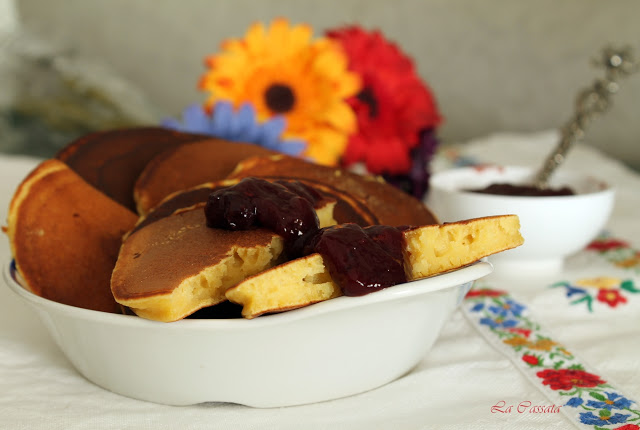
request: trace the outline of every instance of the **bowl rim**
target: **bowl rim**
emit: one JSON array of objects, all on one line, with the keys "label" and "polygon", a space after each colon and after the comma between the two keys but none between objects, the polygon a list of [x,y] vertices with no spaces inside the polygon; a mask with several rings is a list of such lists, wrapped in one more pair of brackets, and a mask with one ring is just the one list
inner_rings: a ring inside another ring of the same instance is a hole
[{"label": "bowl rim", "polygon": [[490,274],[493,270],[493,265],[485,259],[470,264],[461,268],[401,284],[358,297],[341,296],[333,299],[289,311],[262,316],[251,320],[243,318],[231,319],[185,319],[169,323],[149,320],[133,315],[115,314],[86,309],[60,303],[41,297],[30,291],[20,283],[16,276],[19,276],[15,264],[15,260],[11,259],[4,265],[3,274],[6,283],[11,290],[31,305],[45,310],[49,313],[54,312],[81,320],[99,322],[111,325],[123,325],[138,328],[147,328],[160,327],[164,330],[176,329],[181,330],[239,330],[285,324],[343,310],[353,309],[377,303],[394,301],[402,298],[422,295],[451,288],[471,282]]},{"label": "bowl rim", "polygon": [[533,167],[520,165],[506,165],[490,164],[478,166],[465,166],[452,168],[433,173],[430,179],[430,188],[436,190],[468,196],[492,200],[500,199],[517,200],[524,202],[531,202],[534,198],[536,202],[545,201],[572,200],[577,200],[591,198],[595,196],[603,196],[615,193],[615,187],[610,183],[599,178],[592,174],[569,169],[558,170],[558,174],[562,176],[577,177],[583,178],[599,186],[600,190],[566,196],[519,196],[487,194],[475,193],[469,190],[461,189],[456,186],[446,187],[441,182],[443,177],[470,172],[482,173],[484,171],[495,171],[502,172],[509,171],[519,173],[533,173]]}]

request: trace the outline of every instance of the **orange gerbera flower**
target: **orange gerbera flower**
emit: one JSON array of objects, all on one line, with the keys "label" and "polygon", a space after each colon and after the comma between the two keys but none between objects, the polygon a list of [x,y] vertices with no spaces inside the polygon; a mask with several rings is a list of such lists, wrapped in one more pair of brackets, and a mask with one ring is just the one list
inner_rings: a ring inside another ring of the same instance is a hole
[{"label": "orange gerbera flower", "polygon": [[357,74],[349,71],[347,59],[339,43],[326,38],[312,39],[312,28],[306,25],[289,26],[287,19],[275,19],[268,28],[259,22],[251,26],[243,39],[230,39],[222,43],[222,52],[207,58],[208,71],[201,79],[200,88],[210,93],[205,107],[210,107],[220,100],[228,100],[237,107],[244,103],[252,103],[256,110],[258,120],[263,121],[281,114],[286,120],[284,138],[304,139],[308,145],[305,155],[323,164],[336,164],[345,150],[349,135],[356,131],[356,117],[346,100],[360,91],[360,80]]}]

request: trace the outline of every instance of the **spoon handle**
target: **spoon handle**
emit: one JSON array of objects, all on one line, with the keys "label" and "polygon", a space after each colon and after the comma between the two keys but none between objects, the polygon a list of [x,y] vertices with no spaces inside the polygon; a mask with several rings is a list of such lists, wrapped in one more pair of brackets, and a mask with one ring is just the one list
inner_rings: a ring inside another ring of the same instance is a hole
[{"label": "spoon handle", "polygon": [[540,170],[538,171],[534,180],[534,185],[541,190],[547,188],[549,180],[554,171],[564,162],[567,153],[574,143],[583,138],[586,127],[597,117],[608,110],[611,104],[611,96],[619,90],[619,80],[623,77],[627,76],[636,71],[638,64],[634,58],[632,49],[628,46],[621,48],[606,47],[602,52],[601,56],[593,61],[594,65],[605,67],[605,76],[595,81],[593,85],[582,90],[577,96],[574,116],[561,128],[561,137],[556,147],[548,156]]}]

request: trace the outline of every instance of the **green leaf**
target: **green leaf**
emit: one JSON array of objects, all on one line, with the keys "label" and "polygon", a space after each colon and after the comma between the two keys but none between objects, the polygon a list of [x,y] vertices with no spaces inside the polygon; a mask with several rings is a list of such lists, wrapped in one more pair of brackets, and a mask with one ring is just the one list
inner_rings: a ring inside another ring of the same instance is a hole
[{"label": "green leaf", "polygon": [[584,367],[580,364],[574,364],[570,366],[569,365],[569,369],[574,370],[583,370],[584,372]]},{"label": "green leaf", "polygon": [[601,409],[599,412],[599,416],[602,417],[607,417],[611,416],[611,411],[610,411],[607,409]]},{"label": "green leaf", "polygon": [[570,286],[570,284],[568,282],[564,281],[560,281],[555,283],[550,286],[552,288],[561,287],[559,286],[566,287]]},{"label": "green leaf", "polygon": [[596,392],[591,391],[590,393],[589,391],[589,395],[594,398],[601,401],[605,401],[606,399],[606,397],[601,394],[600,394]]},{"label": "green leaf", "polygon": [[564,363],[564,361],[562,360],[557,362],[556,362],[553,367],[556,370],[560,368]]},{"label": "green leaf", "polygon": [[633,281],[631,280],[625,280],[620,284],[620,288],[629,292],[636,293],[640,293],[640,289],[637,289],[634,285]]},{"label": "green leaf", "polygon": [[585,302],[587,303],[587,307],[590,312],[592,312],[592,297],[589,295],[585,295],[580,298],[569,303],[572,305],[575,305],[580,303]]}]

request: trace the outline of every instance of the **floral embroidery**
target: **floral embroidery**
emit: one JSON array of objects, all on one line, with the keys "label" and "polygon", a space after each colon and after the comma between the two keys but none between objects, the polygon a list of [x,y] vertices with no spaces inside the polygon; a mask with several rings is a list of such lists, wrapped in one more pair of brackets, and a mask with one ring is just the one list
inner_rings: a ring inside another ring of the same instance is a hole
[{"label": "floral embroidery", "polygon": [[498,317],[494,318],[481,318],[480,323],[490,326],[492,328],[496,328],[500,327],[504,328],[513,327],[517,325],[517,321],[509,319],[505,319],[502,317]]},{"label": "floral embroidery", "polygon": [[606,381],[601,380],[599,376],[577,369],[561,369],[559,370],[548,369],[536,373],[537,376],[543,379],[542,384],[547,385],[553,390],[560,390],[567,391],[572,389],[575,387],[594,387],[606,383]]},{"label": "floral embroidery", "polygon": [[616,307],[620,303],[626,303],[627,299],[623,296],[622,296],[618,290],[614,290],[600,289],[598,293],[597,300],[606,303],[611,307]]},{"label": "floral embroidery", "polygon": [[594,303],[601,303],[611,308],[615,308],[622,304],[626,304],[628,300],[624,293],[628,293],[635,294],[640,293],[640,289],[635,286],[633,280],[629,279],[621,280],[623,279],[608,277],[597,277],[595,278],[580,279],[572,283],[564,281],[555,283],[550,286],[553,288],[561,287],[565,288],[567,298],[572,298],[571,305],[585,304],[590,313],[594,311]]},{"label": "floral embroidery", "polygon": [[616,413],[612,415],[610,411],[606,409],[601,409],[598,417],[591,412],[585,413],[580,413],[580,421],[585,424],[604,425],[616,424],[626,422],[630,415],[624,414]]},{"label": "floral embroidery", "polygon": [[525,355],[521,356],[523,361],[531,366],[541,366],[542,364],[542,360],[540,356],[536,355],[525,354]]},{"label": "floral embroidery", "polygon": [[[520,368],[547,390],[548,397],[568,409],[562,411],[577,422],[594,430],[602,430],[616,424],[624,424],[613,429],[620,430],[640,430],[640,410],[637,403],[622,394],[613,387],[601,376],[585,368],[567,348],[555,341],[542,330],[539,324],[529,317],[527,307],[503,291],[490,288],[480,282],[475,284],[480,286],[472,289],[465,298],[465,313],[474,321],[481,332],[493,343],[497,341],[516,362],[521,364]],[[609,306],[615,306],[620,303],[619,294],[625,281],[609,278],[594,278],[577,282],[573,285],[566,283],[558,283],[567,289],[567,296],[585,296],[587,292],[596,291],[590,295],[591,301],[598,300],[598,295],[603,294],[601,301]]]},{"label": "floral embroidery", "polygon": [[531,330],[519,328],[510,328],[509,331],[513,333],[517,333],[522,335],[526,337],[529,337],[531,333]]},{"label": "floral embroidery", "polygon": [[598,408],[605,408],[611,410],[612,408],[621,409],[626,409],[631,407],[632,403],[630,400],[620,395],[615,393],[605,392],[606,398],[596,395],[597,401],[591,400],[587,401],[587,406]]},{"label": "floral embroidery", "polygon": [[473,288],[467,293],[466,298],[481,297],[495,297],[502,296],[508,294],[504,291],[487,288]]},{"label": "floral embroidery", "polygon": [[637,272],[640,272],[640,251],[634,249],[625,241],[613,238],[609,233],[604,232],[587,246],[586,250],[598,252],[604,258],[618,267],[625,269],[633,269]]}]

